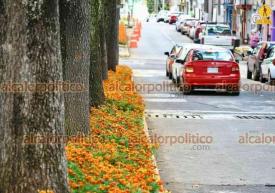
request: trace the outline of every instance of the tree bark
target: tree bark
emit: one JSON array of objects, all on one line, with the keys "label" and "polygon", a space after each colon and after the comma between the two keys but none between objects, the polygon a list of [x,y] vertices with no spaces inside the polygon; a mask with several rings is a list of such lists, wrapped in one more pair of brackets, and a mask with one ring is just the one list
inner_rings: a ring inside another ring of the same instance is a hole
[{"label": "tree bark", "polygon": [[91,58],[90,79],[90,104],[92,107],[96,107],[103,103],[104,99],[104,94],[102,80],[102,71],[100,47],[100,42],[99,13],[99,0],[91,0],[91,52]]},{"label": "tree bark", "polygon": [[72,1],[64,0],[60,0],[60,14],[62,58],[64,73],[64,81],[71,83],[79,83],[84,85],[85,91],[73,93],[71,92],[65,94],[65,127],[68,135],[89,134],[90,129],[89,124],[89,81],[90,59],[90,22],[91,18],[90,11],[90,5],[89,0],[76,0]]},{"label": "tree bark", "polygon": [[107,50],[105,30],[104,25],[105,27],[105,13],[106,11],[104,5],[104,0],[99,0],[99,14],[100,20],[99,24],[100,38],[100,46],[101,56],[102,74],[102,78],[103,80],[107,80],[108,78],[108,72],[107,55]]},{"label": "tree bark", "polygon": [[106,21],[105,25],[106,35],[107,53],[107,57],[108,69],[114,71],[116,71],[116,65],[118,64],[119,54],[118,56],[119,51],[118,42],[118,26],[119,22],[118,19],[117,4],[116,0],[104,0],[104,4],[106,11]]},{"label": "tree bark", "polygon": [[[26,92],[13,92],[5,91],[0,92],[0,193],[33,193],[39,190],[51,190],[56,193],[68,193],[67,174],[67,166],[64,147],[64,144],[51,143],[32,145],[28,144],[31,135],[36,135],[45,136],[45,133],[55,135],[65,135],[64,122],[64,97],[62,92],[34,92],[32,86],[32,91]],[[48,0],[42,1],[28,0],[24,1],[20,0],[0,0],[0,85],[13,83],[26,84],[47,83],[62,81],[62,68],[60,48],[60,38],[59,11],[58,0]],[[37,85],[36,89],[43,89]]]}]

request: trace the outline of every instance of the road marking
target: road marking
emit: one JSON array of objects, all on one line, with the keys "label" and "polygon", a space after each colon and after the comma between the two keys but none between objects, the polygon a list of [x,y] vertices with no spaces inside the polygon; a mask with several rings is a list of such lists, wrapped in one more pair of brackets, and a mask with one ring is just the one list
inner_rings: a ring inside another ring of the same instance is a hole
[{"label": "road marking", "polygon": [[162,70],[144,70],[134,69],[133,71],[134,77],[150,77],[163,76],[163,77],[165,76],[165,72]]},{"label": "road marking", "polygon": [[166,94],[142,94],[141,93],[142,97],[147,98],[175,98],[180,96],[180,94],[175,93],[177,94],[164,93]]},{"label": "road marking", "polygon": [[168,98],[145,98],[144,101],[147,102],[159,102],[172,103],[187,102],[185,99],[181,99],[173,98],[174,99]]},{"label": "road marking", "polygon": [[146,113],[146,117],[148,118],[167,119],[195,119],[214,120],[242,120],[246,121],[253,120],[253,121],[257,120],[263,120],[274,121],[275,119],[275,114],[274,116],[260,115],[252,115],[254,116],[249,115],[231,114],[188,114],[183,114],[181,113],[175,114],[163,112],[158,112],[160,113]]},{"label": "road marking", "polygon": [[152,113],[163,113],[165,111],[166,114],[174,114],[187,115],[210,114],[222,114],[227,115],[225,114],[238,115],[271,115],[275,116],[275,112],[262,112],[254,111],[256,112],[251,111],[247,112],[229,111],[208,111],[190,110],[163,110],[155,109],[151,109],[149,110],[145,110],[145,111],[147,114]]}]

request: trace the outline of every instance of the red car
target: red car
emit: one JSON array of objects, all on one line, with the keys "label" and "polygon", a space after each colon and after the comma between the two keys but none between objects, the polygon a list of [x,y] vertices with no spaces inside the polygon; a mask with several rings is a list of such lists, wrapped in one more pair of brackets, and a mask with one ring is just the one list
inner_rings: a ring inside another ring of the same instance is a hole
[{"label": "red car", "polygon": [[181,86],[183,90],[184,94],[189,94],[195,89],[223,89],[233,95],[240,95],[240,76],[239,65],[235,61],[234,57],[230,51],[226,49],[213,46],[204,46],[203,48],[195,49],[190,50],[186,57],[184,61],[175,61],[180,63],[184,63],[184,67],[181,79]]},{"label": "red car", "polygon": [[177,15],[171,15],[169,20],[169,24],[171,24],[176,23],[177,19]]},{"label": "red car", "polygon": [[178,18],[182,13],[172,13],[169,17],[169,22],[168,20],[169,24],[173,24],[177,22]]}]

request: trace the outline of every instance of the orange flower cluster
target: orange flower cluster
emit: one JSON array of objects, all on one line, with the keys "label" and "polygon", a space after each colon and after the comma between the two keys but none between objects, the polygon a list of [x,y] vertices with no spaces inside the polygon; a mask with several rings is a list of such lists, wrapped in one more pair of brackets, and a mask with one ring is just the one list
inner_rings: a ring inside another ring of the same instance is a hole
[{"label": "orange flower cluster", "polygon": [[106,103],[98,109],[92,109],[90,122],[91,124],[91,142],[85,142],[81,144],[68,143],[66,148],[68,161],[69,184],[73,193],[155,193],[163,191],[163,187],[156,173],[155,167],[152,161],[152,153],[155,147],[150,144],[143,129],[143,121],[144,105],[141,96],[131,89],[120,89],[115,92],[108,90],[111,85],[118,84],[123,88],[126,84],[128,86],[133,84],[132,77],[132,73],[131,69],[125,66],[118,66],[116,72],[109,72],[109,79],[104,82],[105,94],[107,98]]}]

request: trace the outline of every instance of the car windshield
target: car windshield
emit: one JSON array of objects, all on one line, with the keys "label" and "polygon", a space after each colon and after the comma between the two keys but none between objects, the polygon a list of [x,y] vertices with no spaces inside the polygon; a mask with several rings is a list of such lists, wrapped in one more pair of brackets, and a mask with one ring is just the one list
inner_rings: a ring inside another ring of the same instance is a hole
[{"label": "car windshield", "polygon": [[216,26],[216,28],[217,32],[223,35],[231,35],[231,31],[229,27],[227,26]]},{"label": "car windshield", "polygon": [[211,60],[228,61],[232,61],[233,59],[231,53],[229,51],[215,50],[210,50],[212,51],[206,50],[196,50],[194,53],[194,57],[195,55],[198,59],[199,60]]},{"label": "car windshield", "polygon": [[216,25],[214,26],[207,26],[207,29],[208,35],[226,35],[230,36],[231,35],[231,31],[229,27],[225,26],[222,26]]},{"label": "car windshield", "polygon": [[[178,59],[183,60],[185,60],[186,57],[189,52],[192,48],[194,49],[194,47],[187,47],[183,47],[180,51],[178,58]],[[197,48],[199,48],[198,46]]]}]

